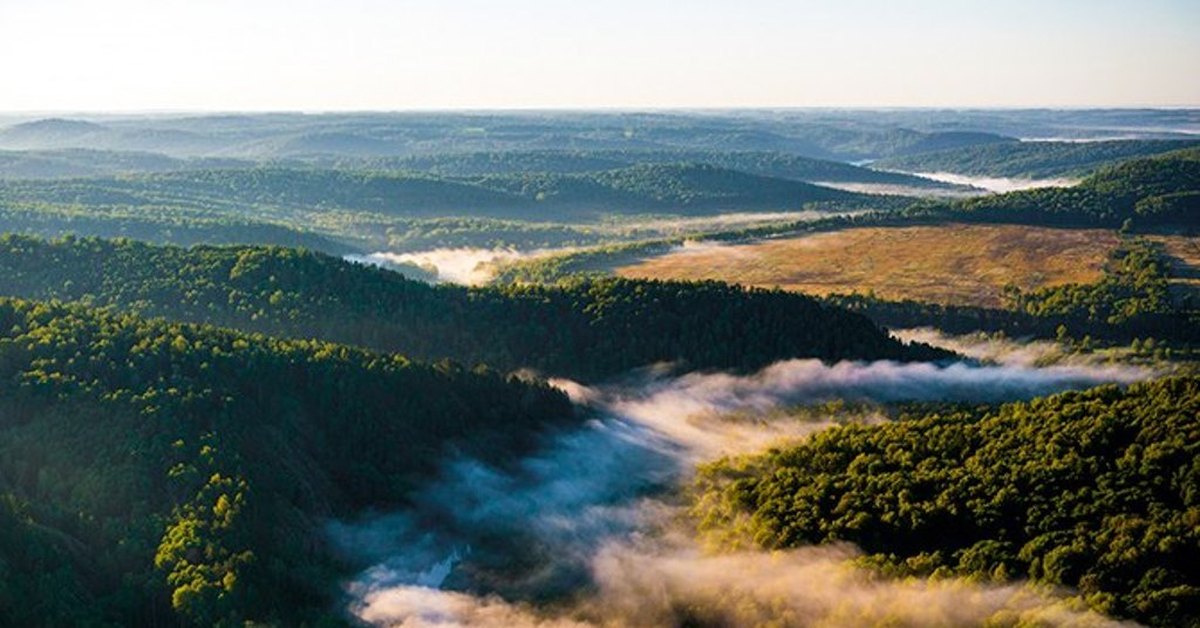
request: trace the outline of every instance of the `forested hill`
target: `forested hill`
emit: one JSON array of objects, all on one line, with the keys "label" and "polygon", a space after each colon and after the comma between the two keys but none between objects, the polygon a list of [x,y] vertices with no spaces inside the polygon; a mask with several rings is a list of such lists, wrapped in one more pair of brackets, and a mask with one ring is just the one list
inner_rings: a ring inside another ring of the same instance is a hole
[{"label": "forested hill", "polygon": [[928,179],[900,173],[875,170],[838,161],[815,159],[786,153],[762,151],[721,151],[601,150],[587,151],[544,150],[532,151],[477,152],[460,154],[441,154],[365,160],[341,160],[332,162],[351,168],[369,167],[378,170],[420,171],[440,176],[463,177],[533,173],[573,174],[613,170],[640,164],[668,164],[689,163],[704,164],[751,174],[808,182],[844,182],[901,185],[934,189],[953,186]]},{"label": "forested hill", "polygon": [[201,169],[249,167],[251,163],[237,160],[212,158],[184,160],[149,152],[122,152],[78,148],[74,149],[18,151],[0,150],[0,179],[23,179],[64,178]]},{"label": "forested hill", "polygon": [[614,150],[532,150],[429,154],[404,157],[325,157],[304,161],[255,162],[231,159],[207,158],[179,159],[156,153],[107,151],[84,149],[62,149],[33,151],[0,151],[0,179],[56,179],[206,170],[251,170],[264,167],[331,167],[337,170],[367,172],[406,172],[453,178],[532,173],[576,174],[618,169],[640,164],[698,163],[764,176],[810,182],[873,183],[932,189],[954,188],[949,184],[901,173],[880,171],[836,161],[809,158],[785,153],[760,151]]},{"label": "forested hill", "polygon": [[76,300],[180,320],[208,323],[292,337],[315,337],[430,359],[448,357],[471,365],[481,361],[501,369],[531,367],[559,376],[593,379],[658,362],[680,360],[695,368],[754,369],[783,358],[814,357],[830,361],[845,359],[926,359],[946,356],[926,346],[905,346],[887,336],[864,316],[820,304],[810,297],[778,291],[749,290],[718,283],[682,283],[612,279],[587,280],[556,287],[519,285],[471,289],[454,286],[431,286],[394,273],[307,251],[267,247],[159,247],[136,242],[89,239],[43,240],[12,235],[0,237],[0,294],[41,299]]},{"label": "forested hill", "polygon": [[791,547],[827,542],[853,542],[869,554],[867,561],[895,575],[962,575],[995,582],[1026,579],[1075,589],[1086,604],[1101,612],[1161,626],[1196,626],[1200,617],[1200,379],[1190,377],[1137,384],[1124,391],[1111,386],[1010,405],[989,412],[944,414],[874,426],[849,426],[818,434],[807,443],[745,461],[720,463],[708,469],[703,480],[709,491],[701,510],[711,531],[723,533],[742,522],[749,537],[769,547]]},{"label": "forested hill", "polygon": [[241,625],[245,619],[294,626],[336,611],[331,598],[339,568],[326,547],[322,527],[329,517],[402,504],[408,488],[432,470],[450,447],[490,459],[526,450],[543,427],[573,421],[570,403],[560,391],[487,372],[414,364],[404,359],[321,342],[284,341],[211,328],[103,314],[92,308],[0,299],[0,600],[0,626],[132,625]]},{"label": "forested hill", "polygon": [[619,169],[588,173],[564,174],[542,173],[486,176],[470,180],[481,187],[504,191],[534,200],[548,209],[559,211],[581,211],[599,214],[612,213],[612,208],[692,214],[724,211],[795,210],[817,203],[855,208],[899,208],[907,203],[903,199],[842,191],[794,180],[751,174],[706,164],[686,163],[639,164]]},{"label": "forested hill", "polygon": [[906,172],[949,172],[968,175],[1010,177],[1047,178],[1086,176],[1103,167],[1115,165],[1120,162],[1200,146],[1200,141],[1178,140],[1116,140],[1091,142],[1015,142],[984,144],[888,158],[873,163],[871,167]]},{"label": "forested hill", "polygon": [[1150,158],[1129,161],[1100,171],[1070,188],[1041,188],[968,199],[949,205],[950,213],[955,219],[1059,225],[1088,225],[1121,226],[1126,219],[1139,228],[1169,225],[1192,226],[1200,224],[1200,149],[1188,149]]},{"label": "forested hill", "polygon": [[401,213],[437,213],[456,209],[464,211],[473,207],[485,207],[496,210],[518,206],[522,199],[482,188],[422,175],[413,175],[270,167],[183,171],[113,177],[0,182],[0,199],[9,201],[101,205],[151,206],[158,205],[219,209],[234,206],[247,210],[257,207],[333,207]]},{"label": "forested hill", "polygon": [[548,220],[590,219],[600,215],[653,212],[692,213],[763,210],[800,210],[814,203],[864,208],[894,208],[905,204],[896,199],[830,189],[788,179],[759,176],[701,164],[649,164],[590,173],[493,176],[457,179],[417,173],[393,173],[265,167],[222,170],[198,170],[114,177],[49,180],[0,181],[0,205],[37,203],[129,208],[167,206],[248,217],[250,210],[267,208],[300,209],[345,209],[411,217],[474,216]]},{"label": "forested hill", "polygon": [[68,203],[54,205],[41,203],[0,203],[0,223],[6,231],[47,237],[78,236],[91,236],[115,238],[132,238],[145,241],[182,245],[205,244],[265,244],[312,249],[334,254],[358,252],[355,248],[329,237],[279,224],[233,217],[197,217],[195,212],[159,206],[124,207],[120,206],[86,206]]}]

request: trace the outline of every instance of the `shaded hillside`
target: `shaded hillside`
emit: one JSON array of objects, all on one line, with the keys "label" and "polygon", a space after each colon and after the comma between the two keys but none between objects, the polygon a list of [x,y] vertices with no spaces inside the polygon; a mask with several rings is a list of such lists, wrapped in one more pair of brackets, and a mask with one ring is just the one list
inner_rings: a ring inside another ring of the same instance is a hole
[{"label": "shaded hillside", "polygon": [[723,210],[800,209],[814,203],[856,207],[901,206],[902,200],[845,192],[789,180],[757,176],[705,165],[674,164],[670,165],[639,165],[615,170],[565,175],[542,174],[495,176],[472,179],[440,178],[424,174],[276,168],[189,171],[105,178],[0,182],[0,203],[40,203],[138,207],[158,205],[252,215],[255,208],[344,209],[414,217],[453,215],[537,219],[579,219],[600,215],[657,211],[710,212]]},{"label": "shaded hillside", "polygon": [[[963,200],[945,207],[955,219],[1054,225],[1094,225],[1118,227],[1127,219],[1136,227],[1171,225],[1192,226],[1200,222],[1200,149],[1192,149],[1150,158],[1129,161],[1100,171],[1070,188],[1040,188]],[[912,210],[918,215],[932,209],[936,214],[943,206],[927,205]]]},{"label": "shaded hillside", "polygon": [[871,165],[876,168],[909,172],[947,172],[969,175],[1003,177],[1047,178],[1085,176],[1103,167],[1134,158],[1144,157],[1197,146],[1200,142],[1183,140],[1118,140],[1093,142],[1014,142],[979,145],[882,159]]},{"label": "shaded hillside", "polygon": [[544,427],[573,420],[570,404],[560,391],[487,372],[418,365],[405,359],[319,342],[290,342],[201,327],[103,314],[93,309],[0,299],[0,576],[0,625],[240,625],[245,619],[293,626],[331,612],[338,566],[327,549],[322,527],[328,517],[401,504],[410,486],[436,466],[451,446],[494,459],[526,449]]},{"label": "shaded hillside", "polygon": [[74,300],[134,310],[147,315],[215,324],[294,337],[315,337],[432,359],[448,357],[470,364],[482,361],[502,369],[533,367],[558,376],[599,378],[657,362],[682,361],[696,368],[754,369],[783,358],[814,357],[831,361],[843,359],[921,359],[946,355],[925,347],[907,347],[887,336],[862,316],[822,305],[810,297],[774,291],[747,290],[718,283],[680,283],[610,279],[578,282],[565,287],[519,286],[471,289],[409,281],[398,274],[310,252],[276,248],[156,247],[140,243],[72,239],[52,242],[11,236],[0,239],[0,294],[32,298]]},{"label": "shaded hillside", "polygon": [[140,206],[160,204],[201,208],[222,208],[234,205],[246,211],[260,205],[290,207],[341,207],[354,209],[429,214],[456,208],[463,211],[476,206],[492,208],[514,207],[520,200],[478,187],[417,175],[396,175],[274,168],[190,171],[108,178],[49,181],[24,181],[0,183],[0,198],[31,202]]},{"label": "shaded hillside", "polygon": [[481,177],[473,181],[484,187],[502,190],[535,200],[544,211],[557,210],[615,213],[619,211],[654,211],[690,214],[722,211],[797,210],[816,204],[824,204],[829,207],[900,207],[906,202],[896,197],[881,197],[842,191],[791,180],[756,175],[705,164],[676,163],[672,164],[640,164],[618,169],[588,173],[566,174],[538,173]]},{"label": "shaded hillside", "polygon": [[643,150],[609,151],[576,151],[548,150],[424,155],[403,158],[335,161],[331,163],[347,167],[416,171],[427,172],[441,176],[466,177],[536,173],[572,174],[612,170],[637,164],[664,164],[697,163],[764,176],[810,182],[870,183],[939,189],[954,187],[940,182],[904,174],[874,170],[837,161],[809,158],[785,153],[734,151],[665,151]]},{"label": "shaded hillside", "polygon": [[0,225],[5,231],[52,238],[71,235],[116,238],[132,238],[155,243],[189,246],[195,244],[260,244],[306,248],[337,255],[356,252],[355,248],[330,238],[288,226],[233,217],[215,216],[183,208],[156,205],[136,206],[107,205],[91,206],[67,203],[0,202]]}]

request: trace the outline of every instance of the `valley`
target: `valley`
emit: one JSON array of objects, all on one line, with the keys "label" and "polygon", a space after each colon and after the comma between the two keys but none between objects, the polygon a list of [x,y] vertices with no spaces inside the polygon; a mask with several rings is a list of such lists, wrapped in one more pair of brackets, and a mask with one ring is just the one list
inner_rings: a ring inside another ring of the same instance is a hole
[{"label": "valley", "polygon": [[[940,625],[1173,626],[1200,622],[1200,543],[1195,524],[1200,309],[1197,300],[1200,157],[1193,141],[1160,130],[1200,123],[1190,111],[739,111],[725,112],[445,112],[11,118],[0,137],[0,625],[515,627]],[[1041,182],[1010,192],[937,180],[917,172]],[[1116,124],[1134,140],[1018,142],[1043,133],[1084,140],[1112,136]]]}]

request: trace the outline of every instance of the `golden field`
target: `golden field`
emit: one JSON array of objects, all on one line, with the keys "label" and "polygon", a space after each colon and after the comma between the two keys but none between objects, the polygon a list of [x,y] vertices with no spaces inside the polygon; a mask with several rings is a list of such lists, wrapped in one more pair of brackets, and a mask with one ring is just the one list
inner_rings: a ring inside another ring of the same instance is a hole
[{"label": "golden field", "polygon": [[617,269],[619,276],[695,280],[712,279],[762,287],[773,287],[819,295],[873,291],[878,296],[890,299],[909,298],[929,302],[1000,307],[1004,285],[1014,284],[1025,290],[1068,283],[1096,281],[1101,277],[1105,261],[1119,240],[1113,231],[1097,229],[1059,229],[1013,225],[947,225],[882,228],[861,228],[739,245],[690,244],[662,256]]}]

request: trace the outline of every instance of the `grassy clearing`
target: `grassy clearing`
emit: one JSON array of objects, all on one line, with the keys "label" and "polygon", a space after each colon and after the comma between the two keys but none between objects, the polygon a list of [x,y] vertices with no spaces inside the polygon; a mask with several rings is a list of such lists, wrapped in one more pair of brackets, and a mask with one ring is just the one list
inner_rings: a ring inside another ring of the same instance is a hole
[{"label": "grassy clearing", "polygon": [[1013,284],[1025,290],[1070,283],[1089,283],[1100,279],[1108,254],[1119,243],[1115,232],[1097,229],[1059,229],[1013,225],[972,225],[957,223],[933,226],[852,228],[841,231],[741,245],[695,244],[675,249],[670,253],[617,269],[621,276],[672,279],[712,279],[821,295],[836,293],[870,292],[887,299],[914,299],[927,302],[994,307],[1001,306],[1004,285]]}]

